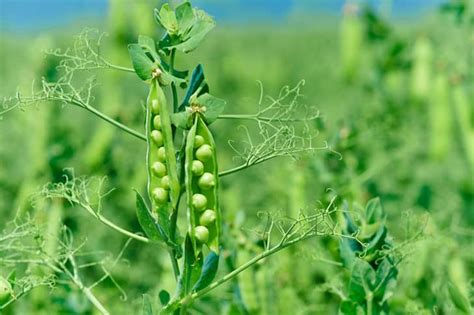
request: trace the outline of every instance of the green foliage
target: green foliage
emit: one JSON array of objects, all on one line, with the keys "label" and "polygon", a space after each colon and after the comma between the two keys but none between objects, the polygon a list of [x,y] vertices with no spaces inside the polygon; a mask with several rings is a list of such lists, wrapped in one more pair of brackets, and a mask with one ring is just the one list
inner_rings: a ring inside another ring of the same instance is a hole
[{"label": "green foliage", "polygon": [[377,197],[369,201],[364,209],[355,205],[352,214],[346,204],[344,215],[343,234],[347,236],[353,235],[357,239],[342,238],[340,242],[340,253],[344,266],[349,272],[350,276],[347,292],[347,300],[342,302],[340,310],[342,314],[358,314],[360,310],[364,314],[388,314],[388,299],[393,293],[398,272],[397,265],[399,263],[391,251],[393,246],[387,232],[386,217],[380,201]]}]

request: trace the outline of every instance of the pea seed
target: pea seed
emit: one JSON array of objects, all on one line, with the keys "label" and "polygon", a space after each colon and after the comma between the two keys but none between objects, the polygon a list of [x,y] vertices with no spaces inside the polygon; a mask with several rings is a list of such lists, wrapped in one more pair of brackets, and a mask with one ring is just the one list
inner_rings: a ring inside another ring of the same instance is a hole
[{"label": "pea seed", "polygon": [[161,180],[161,184],[164,189],[169,190],[170,188],[170,179],[168,175],[164,176],[163,176]]},{"label": "pea seed", "polygon": [[158,147],[157,154],[157,159],[161,162],[165,162],[166,160],[166,151],[164,147],[160,147],[159,149]]},{"label": "pea seed", "polygon": [[0,276],[0,305],[1,305],[5,303],[10,299],[12,292],[12,288],[10,284],[7,280]]},{"label": "pea seed", "polygon": [[202,189],[206,190],[212,188],[214,185],[215,187],[215,179],[213,174],[212,173],[206,172],[199,178],[198,182],[198,186]]},{"label": "pea seed", "polygon": [[198,160],[202,161],[206,161],[212,158],[213,153],[212,150],[211,146],[207,144],[204,144],[196,150],[196,156]]},{"label": "pea seed", "polygon": [[193,175],[198,176],[202,175],[204,172],[204,165],[201,161],[197,160],[195,160],[192,162],[192,166],[191,168]]},{"label": "pea seed", "polygon": [[207,226],[213,223],[216,219],[216,215],[215,211],[211,210],[212,209],[208,209],[204,211],[200,217],[199,222],[201,225],[206,226]]},{"label": "pea seed", "polygon": [[195,138],[194,143],[194,147],[197,148],[201,147],[204,143],[205,145],[205,141],[204,137],[200,136],[201,135],[196,135]]},{"label": "pea seed", "polygon": [[202,226],[196,226],[195,229],[195,236],[198,241],[202,243],[206,243],[208,241],[209,237],[209,231],[206,227]]},{"label": "pea seed", "polygon": [[207,199],[204,195],[197,193],[192,196],[192,205],[198,210],[203,210],[206,208],[207,204]]},{"label": "pea seed", "polygon": [[168,201],[169,195],[168,191],[162,188],[155,188],[152,192],[152,196],[155,201],[159,203],[164,203]]},{"label": "pea seed", "polygon": [[162,177],[166,175],[167,172],[165,164],[164,164],[161,162],[154,162],[152,166],[152,171],[154,175],[158,177]]},{"label": "pea seed", "polygon": [[152,100],[151,107],[152,113],[157,114],[160,112],[160,106],[158,100]]},{"label": "pea seed", "polygon": [[153,125],[155,129],[160,130],[161,130],[162,126],[161,125],[161,120],[160,115],[156,115],[153,119]]},{"label": "pea seed", "polygon": [[163,137],[161,132],[157,130],[153,130],[151,133],[151,137],[154,142],[157,146],[162,146],[163,144]]}]

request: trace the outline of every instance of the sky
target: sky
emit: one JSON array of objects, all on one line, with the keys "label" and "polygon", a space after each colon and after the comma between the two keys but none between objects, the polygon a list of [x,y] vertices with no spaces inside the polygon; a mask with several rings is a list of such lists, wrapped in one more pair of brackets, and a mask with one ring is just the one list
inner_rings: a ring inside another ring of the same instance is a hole
[{"label": "sky", "polygon": [[[99,20],[107,14],[108,0],[0,0],[0,23],[1,31],[6,32],[34,33],[63,26],[83,20],[94,21]],[[233,23],[268,20],[277,20],[284,19],[289,15],[296,12],[300,12],[320,14],[325,13],[338,15],[345,0],[193,0],[193,4],[205,10],[215,17],[217,21]],[[392,3],[392,14],[396,16],[417,16],[443,2],[443,0],[368,0],[378,5]]]}]

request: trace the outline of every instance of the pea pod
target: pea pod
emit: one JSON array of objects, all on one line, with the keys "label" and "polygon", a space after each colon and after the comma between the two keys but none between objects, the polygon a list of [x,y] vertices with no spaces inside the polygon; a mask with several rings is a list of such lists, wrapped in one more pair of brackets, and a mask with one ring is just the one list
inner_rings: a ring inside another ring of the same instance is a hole
[{"label": "pea pod", "polygon": [[172,134],[170,114],[164,93],[161,87],[155,78],[151,84],[149,95],[147,101],[146,125],[147,147],[147,169],[148,175],[147,190],[159,223],[168,235],[170,233],[169,226],[169,217],[177,206],[180,190],[177,172],[175,152]]},{"label": "pea pod", "polygon": [[218,172],[215,148],[216,147],[211,133],[200,114],[196,113],[194,119],[194,123],[187,136],[186,149],[185,174],[185,181],[188,204],[188,220],[189,234],[197,255],[201,250],[201,246],[205,244],[215,253],[219,253],[220,221],[221,221],[219,208],[218,193]]}]

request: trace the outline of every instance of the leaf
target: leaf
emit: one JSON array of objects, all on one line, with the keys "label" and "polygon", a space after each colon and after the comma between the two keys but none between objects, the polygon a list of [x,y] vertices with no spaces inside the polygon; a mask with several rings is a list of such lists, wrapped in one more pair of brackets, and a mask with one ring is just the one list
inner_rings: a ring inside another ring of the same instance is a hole
[{"label": "leaf", "polygon": [[148,80],[152,78],[152,73],[156,66],[150,58],[146,54],[142,48],[140,44],[129,44],[128,47],[129,53],[132,61],[133,67],[137,75],[144,81]]},{"label": "leaf", "polygon": [[174,46],[175,48],[184,52],[184,53],[188,53],[196,49],[201,42],[204,38],[215,26],[215,22],[211,20],[198,20],[193,26],[186,40],[179,44]]},{"label": "leaf", "polygon": [[366,207],[365,211],[366,221],[367,223],[372,224],[378,222],[383,221],[385,218],[381,202],[380,203],[380,198],[374,198],[370,200],[369,200]]},{"label": "leaf", "polygon": [[376,281],[375,285],[376,289],[374,293],[375,300],[383,301],[387,299],[392,295],[392,291],[394,288],[398,271],[396,267],[390,262],[388,258],[384,258],[378,265],[376,272]]},{"label": "leaf", "polygon": [[185,241],[185,249],[184,266],[183,271],[180,278],[179,294],[186,295],[190,292],[191,286],[198,280],[201,273],[202,263],[202,253],[200,253],[197,256],[194,249],[193,241],[187,233]]},{"label": "leaf", "polygon": [[351,278],[349,284],[349,297],[352,301],[361,302],[365,301],[368,291],[372,291],[372,287],[373,287],[376,280],[376,276],[375,272],[372,268],[369,263],[361,259],[356,259],[351,270]]},{"label": "leaf", "polygon": [[[174,70],[170,73],[174,76],[181,79],[185,79],[188,76],[189,72],[190,71],[184,70],[180,70],[172,69]],[[168,72],[170,72],[170,66],[162,59],[161,58],[160,64],[163,69]]]},{"label": "leaf", "polygon": [[219,260],[219,255],[212,251],[206,256],[204,263],[201,274],[198,280],[191,291],[198,291],[206,287],[211,284],[217,273]]},{"label": "leaf", "polygon": [[350,240],[344,238],[340,240],[339,244],[339,248],[341,259],[343,263],[346,268],[351,268],[353,264],[356,257],[355,253],[352,249],[349,243]]},{"label": "leaf", "polygon": [[339,310],[341,314],[348,315],[358,315],[358,308],[357,304],[351,301],[342,301],[340,305],[340,309]]},{"label": "leaf", "polygon": [[452,301],[456,308],[466,314],[472,314],[471,312],[471,308],[468,297],[464,295],[458,287],[451,282],[448,282],[448,291]]},{"label": "leaf", "polygon": [[12,270],[9,274],[8,273],[7,280],[11,286],[12,290],[15,286],[16,280],[16,269]]},{"label": "leaf", "polygon": [[192,113],[191,113],[187,111],[183,111],[181,112],[175,113],[171,115],[171,120],[173,124],[177,127],[182,129],[187,130],[192,127],[193,121],[192,117],[193,117]]},{"label": "leaf", "polygon": [[350,214],[349,213],[349,207],[346,201],[344,201],[343,207],[344,213],[343,211],[343,215],[345,222],[345,229],[344,227],[345,232],[347,235],[351,235],[357,232],[359,229],[353,220]]},{"label": "leaf", "polygon": [[175,11],[176,17],[178,24],[179,34],[182,35],[186,34],[186,32],[190,29],[193,24],[195,19],[194,12],[191,5],[188,1],[187,1],[177,6]]},{"label": "leaf", "polygon": [[136,194],[136,212],[137,218],[143,230],[148,237],[153,240],[158,241],[162,241],[167,239],[164,232],[160,226],[156,222],[148,208],[143,198],[139,192],[135,190]]},{"label": "leaf", "polygon": [[159,293],[159,297],[160,303],[164,306],[166,306],[170,301],[170,296],[169,292],[165,290],[161,290]]},{"label": "leaf", "polygon": [[170,7],[168,3],[165,3],[161,8],[159,11],[155,9],[155,17],[158,23],[170,34],[175,34],[178,30],[178,24],[175,13],[173,11]]},{"label": "leaf", "polygon": [[385,240],[388,232],[386,227],[382,226],[366,246],[365,253],[368,255],[372,254],[377,251],[381,250],[384,244],[385,244]]},{"label": "leaf", "polygon": [[185,88],[187,83],[186,84],[186,80],[179,78],[174,76],[168,72],[164,71],[159,77],[158,79],[159,79],[161,85],[168,85],[172,83],[173,82],[183,88]]},{"label": "leaf", "polygon": [[142,35],[139,35],[138,42],[138,43],[142,48],[150,53],[154,59],[154,61],[158,61],[160,60],[159,56],[156,51],[156,45],[154,40],[150,37]]},{"label": "leaf", "polygon": [[225,107],[226,103],[226,101],[215,97],[209,94],[203,94],[197,98],[196,102],[201,105],[206,107],[206,111],[204,111],[203,115],[205,119],[207,125],[208,125],[214,122],[223,111]]},{"label": "leaf", "polygon": [[143,306],[142,310],[143,310],[142,314],[145,315],[153,315],[153,310],[150,298],[151,297],[147,294],[143,294]]},{"label": "leaf", "polygon": [[205,79],[204,72],[203,68],[201,64],[198,64],[192,73],[188,89],[187,88],[186,94],[181,104],[178,109],[181,111],[183,111],[185,107],[189,105],[189,101],[191,97],[198,89],[201,86]]}]

